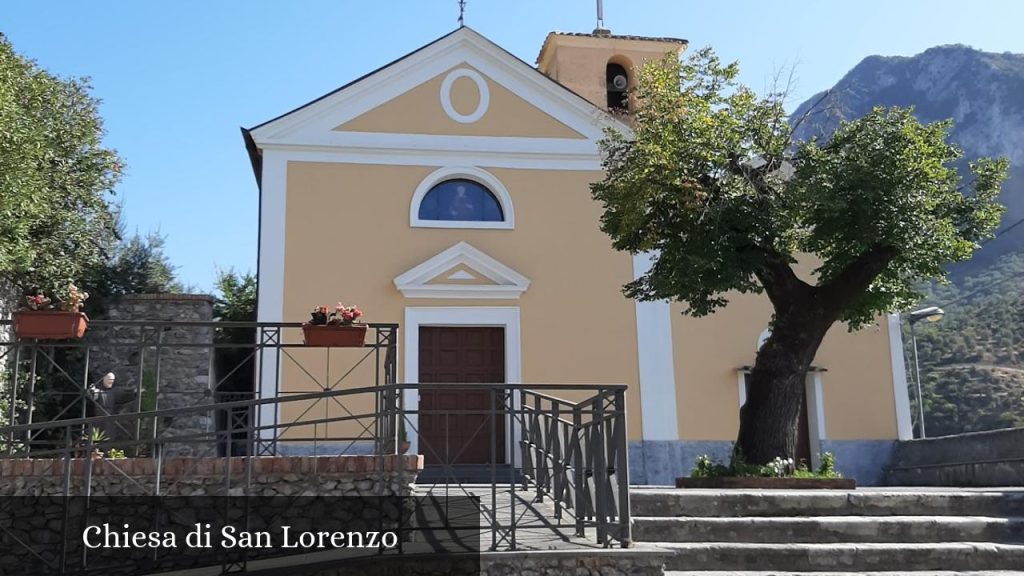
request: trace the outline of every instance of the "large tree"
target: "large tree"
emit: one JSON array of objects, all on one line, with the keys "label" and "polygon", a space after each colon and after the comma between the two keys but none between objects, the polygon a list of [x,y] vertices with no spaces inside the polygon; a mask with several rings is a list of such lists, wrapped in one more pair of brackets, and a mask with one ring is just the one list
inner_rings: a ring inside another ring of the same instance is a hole
[{"label": "large tree", "polygon": [[102,145],[103,130],[95,99],[90,95],[87,80],[58,78],[16,53],[4,36],[0,33],[0,283],[60,293],[71,282],[78,282],[84,270],[104,260],[103,245],[113,233],[113,220],[108,200],[121,171],[121,163],[115,152]]},{"label": "large tree", "polygon": [[[723,65],[710,49],[703,49],[682,62],[671,59],[645,66],[639,74],[632,134],[609,133],[603,143],[605,179],[592,185],[593,196],[605,206],[600,225],[619,251],[655,253],[652,269],[623,288],[628,297],[643,300],[669,299],[685,302],[688,315],[704,316],[727,304],[729,293],[765,293],[773,308],[770,335],[759,351],[750,377],[751,389],[741,413],[737,449],[747,462],[764,464],[779,456],[793,458],[805,375],[826,332],[835,322],[845,322],[853,330],[874,322],[879,314],[905,309],[921,297],[915,289],[921,280],[943,278],[945,264],[966,259],[995,228],[1003,209],[995,201],[1008,167],[1004,159],[980,159],[970,164],[972,177],[963,183],[952,165],[961,152],[946,140],[949,122],[921,125],[907,108],[876,109],[860,119],[843,124],[828,141],[793,143],[781,92],[760,97],[736,81],[738,65]],[[797,259],[818,262],[811,275],[797,274]]]}]

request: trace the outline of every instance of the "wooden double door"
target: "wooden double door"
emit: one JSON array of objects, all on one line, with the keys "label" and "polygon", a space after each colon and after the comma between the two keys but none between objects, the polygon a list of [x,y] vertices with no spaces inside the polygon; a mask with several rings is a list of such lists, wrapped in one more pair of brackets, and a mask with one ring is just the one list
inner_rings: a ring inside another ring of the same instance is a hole
[{"label": "wooden double door", "polygon": [[[432,387],[432,383],[456,384],[501,383],[506,381],[504,327],[431,327],[421,326],[419,330],[419,452],[424,455],[426,464],[486,464],[492,462],[492,434],[494,438],[494,463],[505,463],[505,427],[506,415],[501,409],[501,399],[489,391],[454,386]],[[496,414],[492,428],[492,413]]]}]

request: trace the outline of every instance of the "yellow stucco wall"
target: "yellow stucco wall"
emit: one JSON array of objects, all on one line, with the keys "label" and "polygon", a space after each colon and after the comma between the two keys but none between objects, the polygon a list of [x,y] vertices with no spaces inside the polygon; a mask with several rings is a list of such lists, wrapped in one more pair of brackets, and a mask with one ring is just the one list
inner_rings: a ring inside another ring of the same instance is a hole
[{"label": "yellow stucco wall", "polygon": [[[481,74],[488,87],[489,104],[486,112],[477,122],[460,123],[453,120],[445,113],[440,100],[441,86],[449,70],[405,93],[335,128],[338,131],[376,132],[412,134],[565,138],[582,139],[582,135],[532,105],[499,84]],[[457,113],[469,115],[476,109],[480,97],[477,85],[468,77],[460,77],[453,82],[451,90],[451,103]],[[476,70],[469,65],[461,65],[452,69]]]},{"label": "yellow stucco wall", "polygon": [[[607,237],[597,229],[600,207],[590,199],[588,184],[600,175],[594,172],[489,169],[507,188],[514,204],[517,227],[513,230],[485,230],[410,228],[408,208],[417,185],[437,167],[397,166],[290,162],[288,166],[283,317],[293,322],[306,319],[311,306],[338,301],[360,304],[370,322],[403,322],[405,306],[519,306],[521,319],[522,381],[529,383],[629,383],[628,404],[639,407],[638,375],[634,305],[620,294],[620,286],[632,278],[631,257],[611,251]],[[532,280],[529,289],[517,300],[470,300],[406,299],[393,285],[394,278],[460,241],[465,241]],[[301,369],[283,362],[283,390],[297,390],[313,381]],[[296,350],[323,377],[326,371],[322,350]],[[630,438],[639,438],[642,416],[633,409],[629,422]],[[349,377],[354,384],[373,374],[365,370]],[[340,356],[331,362],[337,372],[345,366]],[[338,351],[349,356],[349,365],[356,351]]]},{"label": "yellow stucco wall", "polygon": [[[754,363],[758,336],[768,327],[772,307],[765,296],[733,294],[729,299],[729,305],[710,316],[697,318],[681,315],[686,306],[676,303],[671,304],[674,358],[680,438],[692,440],[735,440],[739,423],[739,398],[737,368]],[[851,334],[845,325],[837,324],[827,333],[813,364],[828,370],[822,376],[822,390],[826,435],[827,439],[893,439],[897,436],[887,323],[883,317],[874,325]]]},{"label": "yellow stucco wall", "polygon": [[541,71],[601,108],[607,108],[606,82],[606,66],[611,60],[627,68],[631,89],[635,84],[635,71],[647,62],[660,60],[670,53],[678,54],[685,46],[675,43],[615,38],[585,37],[553,34],[548,37],[538,66]]}]

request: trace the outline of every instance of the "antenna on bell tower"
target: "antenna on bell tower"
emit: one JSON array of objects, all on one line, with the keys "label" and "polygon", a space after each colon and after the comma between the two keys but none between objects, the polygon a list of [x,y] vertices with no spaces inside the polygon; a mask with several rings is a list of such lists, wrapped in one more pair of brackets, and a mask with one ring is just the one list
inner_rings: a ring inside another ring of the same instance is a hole
[{"label": "antenna on bell tower", "polygon": [[609,35],[610,31],[605,28],[604,25],[603,0],[596,0],[596,6],[597,18],[596,27],[593,33],[599,35]]}]

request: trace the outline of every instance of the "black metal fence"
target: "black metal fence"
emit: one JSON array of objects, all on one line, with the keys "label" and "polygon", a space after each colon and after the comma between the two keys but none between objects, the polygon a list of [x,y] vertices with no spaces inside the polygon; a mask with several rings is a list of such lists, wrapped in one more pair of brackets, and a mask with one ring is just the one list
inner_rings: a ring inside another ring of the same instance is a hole
[{"label": "black metal fence", "polygon": [[[491,550],[518,550],[517,535],[524,530],[567,527],[578,537],[608,545],[630,546],[630,532],[625,385],[495,384],[428,384],[432,388],[482,392],[491,400],[485,408],[460,411],[428,409],[407,403],[423,386],[396,382],[397,324],[373,324],[364,349],[347,351],[347,364],[339,369],[329,350],[295,353],[303,345],[285,331],[299,329],[301,324],[260,323],[138,322],[100,324],[115,334],[131,328],[130,340],[63,342],[10,341],[0,344],[0,358],[5,358],[13,425],[0,428],[0,459],[33,459],[51,464],[50,483],[59,478],[60,495],[88,496],[96,485],[95,466],[113,467],[124,482],[135,483],[143,494],[168,494],[189,471],[187,466],[209,466],[208,460],[220,458],[223,494],[251,494],[254,459],[272,455],[401,454],[406,438],[430,464],[414,487],[418,494],[459,493],[478,499]],[[191,348],[245,350],[234,355],[236,366],[210,365],[206,393],[184,407],[145,406],[138,401],[112,412],[97,410],[92,396],[96,375],[88,368],[94,353],[108,346],[134,349],[139,368],[134,390],[138,397],[148,393],[140,374],[147,369],[153,374],[152,387],[159,393],[168,373],[160,367],[179,350]],[[50,377],[67,384],[56,414],[43,421],[33,418],[33,395],[43,365]],[[252,341],[167,342],[162,333],[192,328],[247,330]],[[488,445],[487,456],[467,469],[460,454],[471,441]],[[155,478],[141,479],[130,463],[135,455],[153,459]],[[462,431],[453,447],[451,419],[470,415],[474,430]],[[250,390],[221,386],[246,371]],[[165,475],[164,463],[172,458],[186,469]],[[305,388],[281,379],[289,374],[308,383]],[[420,430],[422,423],[432,420],[436,429],[429,435]],[[73,361],[57,352],[63,349],[79,350]],[[206,425],[183,429],[175,423],[197,421]],[[550,517],[537,520],[537,510],[549,510]],[[112,429],[115,433],[101,436],[93,431]],[[32,486],[22,486],[19,493],[32,493]]]}]

